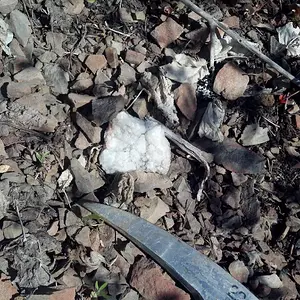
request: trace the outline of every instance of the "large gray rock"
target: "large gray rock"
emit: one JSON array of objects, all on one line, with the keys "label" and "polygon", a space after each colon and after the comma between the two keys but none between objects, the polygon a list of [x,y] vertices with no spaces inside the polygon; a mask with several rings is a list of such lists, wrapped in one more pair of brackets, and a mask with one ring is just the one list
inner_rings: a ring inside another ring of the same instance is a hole
[{"label": "large gray rock", "polygon": [[0,13],[4,15],[5,15],[11,12],[15,8],[18,3],[18,0],[1,0],[0,3]]},{"label": "large gray rock", "polygon": [[29,20],[28,20],[27,16],[18,10],[15,10],[11,12],[9,21],[8,22],[11,30],[14,34],[16,38],[24,48],[27,44],[28,40],[31,35],[32,31]]}]

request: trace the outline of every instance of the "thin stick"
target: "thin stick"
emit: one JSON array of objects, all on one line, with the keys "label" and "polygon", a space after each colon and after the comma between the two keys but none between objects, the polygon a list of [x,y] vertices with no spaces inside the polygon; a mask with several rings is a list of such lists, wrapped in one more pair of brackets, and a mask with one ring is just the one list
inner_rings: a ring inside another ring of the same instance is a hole
[{"label": "thin stick", "polygon": [[115,33],[122,35],[126,37],[129,37],[133,34],[127,34],[116,30],[109,27],[106,21],[104,23],[106,27],[106,29]]},{"label": "thin stick", "polygon": [[184,3],[186,6],[199,15],[203,18],[207,20],[210,26],[213,24],[218,27],[223,31],[229,36],[238,42],[242,46],[258,56],[262,60],[277,71],[282,75],[290,80],[300,88],[300,80],[299,80],[276,63],[253,46],[244,38],[239,35],[234,31],[230,29],[227,25],[217,20],[189,0],[180,0],[180,2]]},{"label": "thin stick", "polygon": [[275,127],[280,128],[280,126],[274,123],[270,120],[263,116],[262,116],[264,120],[265,120],[269,123]]},{"label": "thin stick", "polygon": [[135,98],[128,106],[125,110],[127,111],[130,107],[131,108],[138,99],[144,90],[145,89],[142,89]]},{"label": "thin stick", "polygon": [[23,242],[25,243],[27,240],[25,229],[20,215],[19,209],[17,203],[17,201],[13,201],[15,202],[15,206],[18,218],[19,218],[21,228],[23,236]]}]

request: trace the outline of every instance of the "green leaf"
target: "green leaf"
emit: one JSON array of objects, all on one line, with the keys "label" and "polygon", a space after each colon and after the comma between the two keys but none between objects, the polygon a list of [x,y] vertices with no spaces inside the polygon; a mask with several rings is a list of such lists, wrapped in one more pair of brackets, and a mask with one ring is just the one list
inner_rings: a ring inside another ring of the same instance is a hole
[{"label": "green leaf", "polygon": [[87,2],[91,3],[95,3],[97,1],[95,0],[87,0]]},{"label": "green leaf", "polygon": [[97,280],[95,283],[95,288],[98,293],[99,290],[99,282]]},{"label": "green leaf", "polygon": [[106,282],[102,284],[99,290],[100,291],[104,290],[107,286],[109,284]]},{"label": "green leaf", "polygon": [[89,219],[96,220],[102,220],[101,216],[97,214],[93,213],[91,213],[91,214],[82,218],[84,220],[91,220]]}]

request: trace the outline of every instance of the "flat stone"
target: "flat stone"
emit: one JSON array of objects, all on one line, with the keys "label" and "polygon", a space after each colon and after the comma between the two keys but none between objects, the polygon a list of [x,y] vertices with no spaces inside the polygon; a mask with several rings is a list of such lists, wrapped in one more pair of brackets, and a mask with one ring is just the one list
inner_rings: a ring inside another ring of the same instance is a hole
[{"label": "flat stone", "polygon": [[111,43],[110,47],[114,48],[114,50],[115,48],[117,53],[119,56],[124,49],[123,43],[116,41],[112,40],[114,41],[111,41]]},{"label": "flat stone", "polygon": [[104,55],[90,55],[86,58],[85,63],[85,65],[91,70],[93,74],[97,74],[96,73],[99,69],[103,69],[107,65],[107,61]]},{"label": "flat stone", "polygon": [[83,134],[84,133],[80,132],[75,142],[75,147],[78,149],[83,150],[87,148],[91,145]]},{"label": "flat stone", "polygon": [[108,96],[110,97],[99,98],[92,100],[92,109],[93,121],[99,126],[112,120],[120,111],[124,109],[125,103],[126,102],[124,97],[122,96]]},{"label": "flat stone", "polygon": [[[104,185],[104,181],[100,178],[96,178],[89,173],[80,163],[77,159],[73,158],[71,161],[70,169],[74,177],[76,186],[79,191],[85,194],[90,193]],[[69,226],[71,225],[66,225]]]},{"label": "flat stone", "polygon": [[29,20],[28,20],[27,16],[18,10],[15,10],[10,13],[9,20],[8,22],[11,30],[16,38],[24,48],[27,44],[32,32]]},{"label": "flat stone", "polygon": [[130,12],[124,7],[120,7],[119,10],[119,15],[121,20],[125,23],[131,23],[135,21],[133,19]]},{"label": "flat stone", "polygon": [[[1,275],[0,284],[0,291],[1,289],[0,300],[3,300],[12,299],[16,298],[16,295],[19,295],[18,291],[15,285],[13,285],[9,277],[2,273]],[[5,264],[1,262],[1,266],[3,266]],[[6,272],[2,269],[3,271],[1,272]],[[133,297],[132,300],[134,300],[134,298]],[[131,299],[127,299],[127,300],[131,300]],[[139,298],[135,299],[138,300],[138,299]],[[4,257],[3,258],[4,260]]]},{"label": "flat stone", "polygon": [[188,15],[188,18],[195,21],[199,21],[201,18],[201,16],[194,12],[190,12]]},{"label": "flat stone", "polygon": [[[46,300],[68,300],[75,299],[76,293],[76,287],[71,287],[69,288],[65,288],[61,290],[55,291],[50,295],[49,294],[49,299]],[[43,300],[39,298],[38,298],[35,300]],[[40,297],[40,295],[37,296]]]},{"label": "flat stone", "polygon": [[246,182],[248,180],[248,176],[243,174],[239,174],[232,172],[231,175],[233,183],[235,186],[239,186]]},{"label": "flat stone", "polygon": [[130,172],[130,173],[134,179],[134,192],[143,193],[151,191],[155,189],[166,189],[172,187],[172,182],[168,176],[155,173],[152,173],[140,171],[133,171],[135,172]]},{"label": "flat stone", "polygon": [[175,91],[175,100],[176,104],[182,113],[187,119],[192,121],[194,119],[197,108],[197,105],[196,90],[194,85],[187,83],[182,83]]},{"label": "flat stone", "polygon": [[242,70],[232,63],[228,62],[218,72],[214,81],[213,87],[213,91],[217,94],[222,96],[228,100],[235,100],[243,95],[247,87],[249,80],[249,76],[242,71]]},{"label": "flat stone", "polygon": [[146,61],[144,61],[136,68],[139,73],[143,73],[149,68],[153,66],[150,62]]},{"label": "flat stone", "polygon": [[223,196],[222,201],[232,208],[235,209],[239,208],[240,204],[241,196],[241,189],[236,188],[232,187],[226,192],[227,193]]},{"label": "flat stone", "polygon": [[9,221],[4,221],[3,224],[3,233],[5,238],[8,239],[12,239],[16,238],[22,234],[22,229],[21,225],[15,222]]},{"label": "flat stone", "polygon": [[57,59],[57,55],[53,52],[51,51],[45,51],[43,54],[38,57],[38,60],[44,63],[48,63],[53,62]]},{"label": "flat stone", "polygon": [[91,247],[90,234],[90,228],[87,226],[85,226],[76,234],[75,239],[77,243],[84,246],[85,247]]},{"label": "flat stone", "polygon": [[60,57],[64,55],[65,51],[62,47],[62,43],[66,40],[66,35],[65,35],[62,33],[56,33],[49,31],[46,35],[46,41],[51,47],[54,52]]},{"label": "flat stone", "polygon": [[25,106],[26,107],[31,108],[29,107],[33,108],[38,111],[44,115],[47,115],[49,109],[45,106],[47,105],[51,105],[56,104],[57,100],[52,94],[48,93],[45,94],[40,92],[36,92],[38,93],[32,93],[28,95],[25,95],[21,97],[17,100],[15,102]]},{"label": "flat stone", "polygon": [[229,266],[229,271],[232,276],[237,280],[242,283],[246,283],[248,280],[249,275],[249,271],[247,267],[245,265],[243,261],[240,261],[239,260],[232,262]]},{"label": "flat stone", "polygon": [[135,18],[136,20],[145,21],[146,18],[145,13],[144,11],[136,11],[135,13],[134,11]]},{"label": "flat stone", "polygon": [[143,257],[134,264],[131,275],[130,284],[133,288],[137,290],[145,299],[150,300],[155,300],[160,299],[163,293],[164,299],[171,299],[190,300],[190,296],[182,290],[180,288],[176,287],[174,282],[168,277],[164,275],[162,271],[154,262],[147,259],[148,258]]},{"label": "flat stone", "polygon": [[108,65],[112,68],[117,68],[118,64],[119,66],[118,54],[117,49],[112,47],[109,47],[105,49],[105,54],[107,61]]},{"label": "flat stone", "polygon": [[297,130],[298,129],[300,129],[300,115],[296,115],[294,117]]},{"label": "flat stone", "polygon": [[72,15],[76,15],[80,14],[85,6],[84,4],[84,0],[74,0],[70,1],[64,1],[64,11],[68,14]]},{"label": "flat stone", "polygon": [[168,18],[167,20],[155,28],[151,33],[152,37],[153,37],[161,48],[165,48],[166,47],[177,39],[183,33],[184,29],[184,28],[171,18]]},{"label": "flat stone", "polygon": [[136,52],[138,52],[144,55],[148,54],[147,53],[147,49],[140,44],[136,45],[138,46],[134,46],[136,47],[134,48]]},{"label": "flat stone", "polygon": [[136,73],[134,69],[127,63],[125,63],[121,65],[121,72],[118,78],[118,81],[126,86],[135,82],[136,82]]},{"label": "flat stone", "polygon": [[146,100],[142,98],[137,100],[132,107],[133,111],[138,115],[140,119],[144,119],[148,113],[147,104]]},{"label": "flat stone", "polygon": [[169,206],[158,197],[148,198],[150,199],[141,197],[136,199],[134,203],[140,210],[140,217],[145,219],[149,222],[154,224],[162,217],[166,215],[166,213],[170,211],[170,210]]},{"label": "flat stone", "polygon": [[93,85],[94,84],[92,79],[90,78],[86,78],[88,79],[82,79],[75,81],[75,82],[71,88],[73,90],[79,92],[81,92],[92,87]]},{"label": "flat stone", "polygon": [[69,93],[71,94],[68,94],[68,97],[71,102],[74,106],[76,108],[82,107],[83,106],[91,102],[95,97],[93,96],[86,95],[73,93]]},{"label": "flat stone", "polygon": [[57,95],[62,94],[67,94],[68,90],[69,74],[62,69],[58,64],[49,64],[45,66],[44,71],[44,75],[48,86],[50,86],[51,90],[52,90],[53,94]]},{"label": "flat stone", "polygon": [[32,87],[39,85],[44,85],[46,82],[40,70],[39,70],[34,67],[28,67],[18,73],[14,75],[14,80],[18,81],[19,82],[24,82],[28,84]]},{"label": "flat stone", "polygon": [[142,63],[145,59],[145,55],[141,53],[131,50],[127,50],[126,53],[125,57],[125,61],[131,64],[138,65]]},{"label": "flat stone", "polygon": [[18,4],[18,0],[1,0],[0,5],[0,13],[4,15],[8,14],[13,11],[17,4]]},{"label": "flat stone", "polygon": [[76,122],[77,124],[82,130],[88,138],[92,143],[100,143],[101,137],[101,128],[97,126],[93,126],[89,121],[80,114],[78,113],[76,113]]},{"label": "flat stone", "polygon": [[228,16],[230,17],[226,17],[223,21],[223,23],[224,23],[230,28],[236,28],[236,29],[240,28],[240,22],[239,17],[235,16]]},{"label": "flat stone", "polygon": [[7,94],[8,98],[12,99],[16,99],[21,97],[25,95],[27,95],[31,93],[31,86],[24,82],[12,82],[8,84],[7,89]]}]

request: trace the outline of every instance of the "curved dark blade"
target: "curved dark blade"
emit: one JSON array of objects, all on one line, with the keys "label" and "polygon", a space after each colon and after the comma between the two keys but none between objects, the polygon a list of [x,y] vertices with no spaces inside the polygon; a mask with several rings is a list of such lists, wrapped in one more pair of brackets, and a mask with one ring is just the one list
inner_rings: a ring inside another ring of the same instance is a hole
[{"label": "curved dark blade", "polygon": [[81,205],[87,209],[101,216],[106,223],[110,225],[134,243],[141,249],[148,254],[173,276],[177,280],[187,288],[196,299],[215,300],[258,300],[250,291],[214,262],[191,247],[162,229],[150,223],[145,220],[127,212],[119,209],[101,204],[90,202],[82,202]]}]

